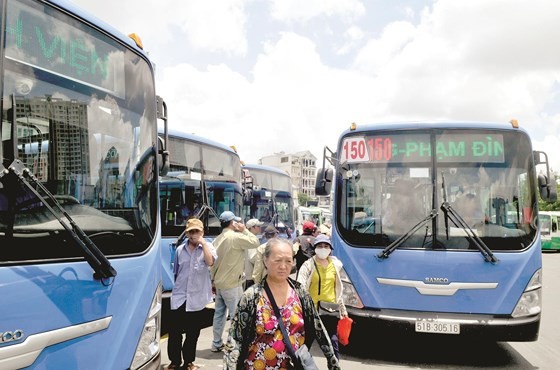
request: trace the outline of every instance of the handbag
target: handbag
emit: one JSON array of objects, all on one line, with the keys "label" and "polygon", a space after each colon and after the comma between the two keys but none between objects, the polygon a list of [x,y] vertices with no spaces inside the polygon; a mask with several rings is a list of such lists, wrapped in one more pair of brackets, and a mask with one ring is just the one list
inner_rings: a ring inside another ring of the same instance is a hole
[{"label": "handbag", "polygon": [[282,333],[285,347],[291,359],[293,365],[296,370],[319,370],[313,358],[306,345],[304,344],[299,347],[297,351],[294,351],[292,344],[289,340],[289,336],[283,322],[282,317],[277,306],[273,295],[266,281],[264,282],[264,288],[268,296],[278,320],[278,325]]},{"label": "handbag", "polygon": [[343,345],[348,345],[353,322],[353,321],[350,317],[346,316],[345,316],[338,321],[337,328],[337,334],[339,342]]}]

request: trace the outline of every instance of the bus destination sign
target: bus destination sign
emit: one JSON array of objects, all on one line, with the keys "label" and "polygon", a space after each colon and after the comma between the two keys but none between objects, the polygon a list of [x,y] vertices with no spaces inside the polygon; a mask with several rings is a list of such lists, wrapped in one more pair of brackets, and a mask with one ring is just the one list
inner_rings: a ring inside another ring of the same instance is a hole
[{"label": "bus destination sign", "polygon": [[[352,136],[344,138],[340,153],[340,163],[401,163],[418,162],[423,163],[432,161],[432,152],[430,134],[389,134],[376,136]],[[438,162],[453,162],[474,163],[478,162],[495,163],[504,163],[504,151],[503,136],[499,134],[486,134],[480,133],[472,134],[462,133],[435,135],[435,154]]]},{"label": "bus destination sign", "polygon": [[123,98],[125,94],[124,67],[124,54],[123,50],[103,35],[85,31],[79,27],[52,16],[48,16],[38,10],[17,2],[11,2],[9,9],[5,27],[5,50],[6,57],[15,61],[101,89]]}]

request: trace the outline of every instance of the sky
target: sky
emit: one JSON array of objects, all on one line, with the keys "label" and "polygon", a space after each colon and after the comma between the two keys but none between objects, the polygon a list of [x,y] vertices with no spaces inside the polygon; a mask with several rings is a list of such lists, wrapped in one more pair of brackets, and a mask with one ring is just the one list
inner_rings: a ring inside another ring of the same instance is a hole
[{"label": "sky", "polygon": [[126,34],[137,33],[156,68],[156,91],[167,102],[169,127],[235,146],[244,163],[257,163],[260,158],[281,152],[291,153],[308,150],[316,157],[320,167],[325,145],[334,151],[340,134],[354,122],[358,125],[398,121],[447,120],[508,122],[515,118],[531,137],[534,150],[547,151],[552,169],[560,171],[560,1],[549,0],[120,0],[73,0],[79,6]]}]

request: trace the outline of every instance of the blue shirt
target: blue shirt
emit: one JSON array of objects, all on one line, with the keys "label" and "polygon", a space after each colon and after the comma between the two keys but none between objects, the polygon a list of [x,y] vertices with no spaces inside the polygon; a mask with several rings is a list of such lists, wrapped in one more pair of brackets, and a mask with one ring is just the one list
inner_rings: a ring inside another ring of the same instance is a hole
[{"label": "blue shirt", "polygon": [[[175,255],[174,264],[174,269],[175,281],[171,297],[171,309],[178,309],[182,304],[186,302],[186,311],[197,311],[201,310],[209,303],[213,300],[209,266],[205,262],[202,244],[200,244],[191,252],[188,246],[188,239],[187,242],[179,246]],[[214,262],[217,258],[217,254],[213,245],[208,242]]]}]

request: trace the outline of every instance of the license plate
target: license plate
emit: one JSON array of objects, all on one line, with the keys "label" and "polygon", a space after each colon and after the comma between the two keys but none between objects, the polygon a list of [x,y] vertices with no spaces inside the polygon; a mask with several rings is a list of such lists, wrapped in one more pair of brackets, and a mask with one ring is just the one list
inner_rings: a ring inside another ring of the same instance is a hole
[{"label": "license plate", "polygon": [[443,322],[438,321],[418,320],[415,325],[415,331],[418,332],[430,333],[447,334],[460,334],[460,324]]}]

